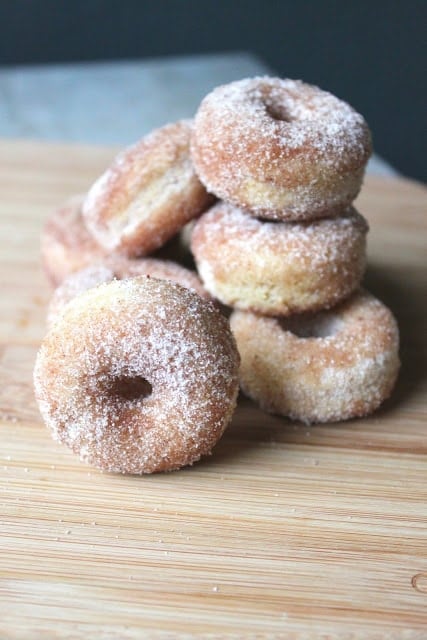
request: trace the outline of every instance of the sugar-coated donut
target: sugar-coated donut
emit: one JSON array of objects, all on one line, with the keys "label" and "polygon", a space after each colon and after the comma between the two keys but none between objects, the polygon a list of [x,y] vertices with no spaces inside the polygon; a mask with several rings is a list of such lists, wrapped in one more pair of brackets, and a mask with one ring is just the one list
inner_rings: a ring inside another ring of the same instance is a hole
[{"label": "sugar-coated donut", "polygon": [[366,415],[374,411],[391,394],[399,369],[399,336],[396,322],[389,309],[367,292],[359,292],[335,309],[309,316],[282,319],[261,317],[248,312],[233,311],[230,321],[242,360],[240,372],[242,390],[266,411],[287,416],[308,423],[338,421]]},{"label": "sugar-coated donut", "polygon": [[312,311],[332,306],[352,293],[359,285],[364,271],[367,223],[351,206],[338,217],[307,222],[273,222],[257,219],[228,203],[219,202],[196,221],[191,238],[191,246],[199,274],[208,292],[226,305],[267,315],[286,315],[297,312]]},{"label": "sugar-coated donut", "polygon": [[212,196],[208,194],[196,175],[191,162],[189,150],[192,122],[184,119],[155,130],[135,144],[122,151],[114,160],[112,164],[90,189],[83,205],[83,212],[88,228],[100,244],[106,248],[130,256],[146,255],[160,247],[183,227],[187,221],[200,214],[212,201]]},{"label": "sugar-coated donut", "polygon": [[200,178],[210,192],[259,216],[271,219],[311,219],[334,215],[355,199],[361,187],[365,166],[371,152],[371,139],[368,127],[363,117],[347,104],[329,93],[300,81],[267,77],[254,77],[218,87],[204,98],[195,116],[192,149],[193,163]]},{"label": "sugar-coated donut", "polygon": [[82,216],[82,203],[84,199],[84,195],[77,195],[72,197],[50,215],[45,224],[41,236],[41,257],[43,266],[47,276],[52,285],[57,286],[69,274],[82,268],[105,255],[105,250],[99,246],[86,229]]},{"label": "sugar-coated donut", "polygon": [[196,273],[174,262],[152,258],[144,258],[134,259],[117,256],[100,261],[68,276],[54,292],[50,301],[47,318],[48,327],[54,323],[70,301],[85,291],[98,285],[116,279],[120,280],[141,275],[148,275],[163,280],[170,280],[196,292],[202,297],[208,300],[210,296],[206,291]]},{"label": "sugar-coated donut", "polygon": [[193,292],[177,284],[144,276],[110,282],[89,290],[74,299],[46,336],[37,355],[34,374],[35,395],[42,415],[54,438],[67,445],[85,461],[101,469],[116,472],[139,474],[171,470],[190,464],[209,453],[222,434],[234,411],[238,389],[238,352],[226,318],[212,304]]}]

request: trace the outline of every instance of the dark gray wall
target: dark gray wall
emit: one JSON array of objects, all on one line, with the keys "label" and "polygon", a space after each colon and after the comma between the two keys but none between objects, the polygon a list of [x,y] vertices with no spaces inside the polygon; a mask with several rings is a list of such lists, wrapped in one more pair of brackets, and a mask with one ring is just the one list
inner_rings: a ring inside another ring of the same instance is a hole
[{"label": "dark gray wall", "polygon": [[30,63],[146,57],[221,51],[247,50],[259,55],[279,75],[303,79],[329,90],[348,101],[365,115],[373,131],[376,150],[388,159],[403,173],[422,180],[426,180],[426,85],[426,34],[427,0],[362,0],[349,2],[345,0],[149,0],[7,0],[0,2],[0,65]]}]

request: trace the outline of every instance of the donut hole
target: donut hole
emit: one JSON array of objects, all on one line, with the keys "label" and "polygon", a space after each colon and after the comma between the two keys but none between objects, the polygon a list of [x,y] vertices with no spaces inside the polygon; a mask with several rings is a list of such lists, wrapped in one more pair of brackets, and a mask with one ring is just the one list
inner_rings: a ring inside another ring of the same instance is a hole
[{"label": "donut hole", "polygon": [[337,334],[340,329],[342,323],[339,318],[327,313],[319,313],[314,315],[308,314],[304,314],[281,319],[280,324],[284,331],[288,331],[300,338],[324,338],[331,337]]},{"label": "donut hole", "polygon": [[114,380],[111,385],[109,391],[111,395],[128,401],[145,400],[152,394],[152,386],[148,380],[141,376],[128,377],[124,376]]},{"label": "donut hole", "polygon": [[284,105],[279,103],[265,102],[265,108],[268,116],[277,121],[290,122],[293,120]]}]

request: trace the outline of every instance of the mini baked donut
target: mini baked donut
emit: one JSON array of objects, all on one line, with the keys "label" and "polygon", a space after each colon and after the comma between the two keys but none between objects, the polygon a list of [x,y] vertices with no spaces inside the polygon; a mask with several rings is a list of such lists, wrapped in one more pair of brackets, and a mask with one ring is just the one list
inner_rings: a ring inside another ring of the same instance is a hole
[{"label": "mini baked donut", "polygon": [[399,336],[396,322],[391,312],[378,300],[366,292],[358,292],[351,298],[332,310],[316,314],[282,319],[261,317],[248,312],[236,311],[232,313],[230,321],[242,360],[240,373],[242,390],[266,411],[286,416],[309,423],[346,420],[350,418],[364,416],[374,411],[391,394],[399,369]]},{"label": "mini baked donut", "polygon": [[53,324],[71,300],[85,291],[98,285],[116,279],[120,280],[141,275],[148,275],[163,280],[169,280],[194,291],[199,295],[208,300],[212,298],[206,291],[196,273],[173,262],[150,258],[129,259],[122,257],[114,257],[93,264],[68,276],[54,292],[50,301],[47,318],[48,327]]},{"label": "mini baked donut", "polygon": [[367,161],[371,152],[371,139],[369,129],[363,117],[347,104],[329,93],[300,81],[267,77],[255,77],[220,86],[205,97],[195,115],[192,155],[194,166],[201,180],[210,192],[245,209],[257,216],[277,220],[308,220],[337,214],[354,200],[360,190]]},{"label": "mini baked donut", "polygon": [[52,285],[57,286],[67,276],[71,273],[82,268],[105,255],[105,250],[100,247],[87,230],[82,217],[81,207],[84,199],[83,194],[72,197],[50,215],[43,229],[41,236],[41,253],[42,263],[47,276]]},{"label": "mini baked donut", "polygon": [[193,292],[174,283],[144,276],[130,279],[110,282],[89,290],[74,299],[48,333],[37,356],[34,374],[35,393],[41,413],[54,438],[67,445],[85,461],[101,469],[114,472],[138,474],[172,470],[190,464],[209,453],[222,434],[234,411],[238,389],[238,372],[239,358],[228,322],[211,302],[207,302]]},{"label": "mini baked donut", "polygon": [[50,300],[47,315],[47,324],[49,328],[54,324],[63,312],[69,302],[82,293],[101,284],[115,279],[114,271],[107,261],[104,262],[94,263],[82,269],[71,274],[63,280],[61,284],[56,288]]},{"label": "mini baked donut", "polygon": [[83,214],[89,229],[98,242],[107,249],[131,256],[145,255],[159,248],[183,227],[187,221],[200,214],[212,201],[212,196],[208,194],[196,175],[191,162],[189,149],[192,124],[190,120],[183,120],[157,129],[133,145],[123,150],[115,159],[112,164],[90,189],[83,205]]},{"label": "mini baked donut", "polygon": [[297,312],[312,311],[332,306],[352,293],[359,285],[364,271],[367,224],[364,218],[351,207],[344,211],[340,217],[317,220],[310,223],[302,222],[269,222],[252,217],[229,203],[219,202],[196,221],[191,238],[191,246],[199,274],[208,292],[227,305],[268,315],[286,315]]}]

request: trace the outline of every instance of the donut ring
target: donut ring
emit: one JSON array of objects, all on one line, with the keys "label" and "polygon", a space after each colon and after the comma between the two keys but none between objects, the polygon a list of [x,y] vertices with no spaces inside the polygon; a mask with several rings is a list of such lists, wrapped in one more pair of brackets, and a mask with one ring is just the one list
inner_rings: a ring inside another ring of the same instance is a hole
[{"label": "donut ring", "polygon": [[286,315],[299,312],[316,310],[332,306],[351,294],[359,286],[365,267],[366,236],[368,229],[365,219],[351,207],[339,217],[317,220],[310,223],[298,222],[269,222],[254,218],[230,204],[219,202],[196,221],[191,238],[191,247],[200,276],[208,292],[226,305],[267,315]]},{"label": "donut ring", "polygon": [[194,291],[203,298],[210,300],[211,298],[195,273],[184,267],[173,262],[151,258],[131,259],[115,257],[91,265],[68,276],[54,292],[50,301],[47,318],[47,326],[52,326],[63,312],[68,303],[78,295],[91,288],[115,279],[119,280],[142,275],[146,275],[163,280],[169,280]]},{"label": "donut ring", "polygon": [[73,272],[83,268],[89,264],[105,255],[105,250],[101,248],[88,232],[83,220],[81,208],[84,199],[84,195],[77,195],[69,199],[60,207],[52,213],[46,222],[41,235],[41,257],[44,270],[51,284],[56,287],[63,279]]},{"label": "donut ring", "polygon": [[208,194],[196,175],[191,162],[189,149],[192,121],[184,120],[157,129],[132,146],[125,149],[116,157],[112,164],[90,189],[83,205],[83,214],[88,228],[99,243],[108,250],[118,252],[131,257],[147,254],[159,248],[182,228],[187,221],[200,214],[212,201],[212,196]]},{"label": "donut ring", "polygon": [[240,373],[242,390],[266,411],[310,423],[345,420],[350,418],[364,416],[374,411],[391,394],[399,369],[399,336],[396,322],[391,312],[382,303],[366,292],[358,292],[352,298],[333,310],[310,316],[294,317],[283,320],[257,316],[248,312],[236,311],[232,313],[230,321],[242,360]]},{"label": "donut ring", "polygon": [[275,220],[305,220],[335,215],[356,198],[362,183],[365,166],[371,152],[371,141],[369,129],[363,117],[347,104],[329,93],[300,81],[266,77],[255,77],[220,86],[204,98],[195,117],[192,141],[192,157],[196,171],[208,190],[217,196],[247,210],[257,216]]},{"label": "donut ring", "polygon": [[67,445],[85,461],[101,469],[116,472],[138,474],[172,470],[190,464],[209,453],[222,434],[234,411],[238,389],[238,372],[239,356],[227,321],[213,305],[191,291],[171,282],[141,276],[133,279],[110,282],[89,290],[74,299],[48,333],[37,355],[34,374],[35,395],[42,415],[54,438]]}]

